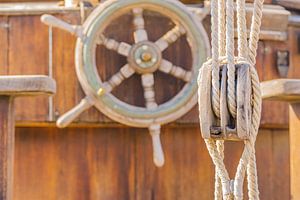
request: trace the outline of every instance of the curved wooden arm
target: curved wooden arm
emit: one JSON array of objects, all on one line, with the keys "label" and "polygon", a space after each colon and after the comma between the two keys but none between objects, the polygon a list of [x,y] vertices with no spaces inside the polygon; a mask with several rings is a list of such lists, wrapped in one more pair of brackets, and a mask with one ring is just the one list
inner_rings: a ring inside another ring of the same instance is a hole
[{"label": "curved wooden arm", "polygon": [[57,123],[56,123],[59,128],[64,128],[66,127],[76,119],[80,114],[94,105],[91,100],[87,97],[83,99],[82,99],[80,103],[72,109],[60,117],[57,121]]},{"label": "curved wooden arm", "polygon": [[72,25],[62,20],[51,15],[45,14],[41,16],[41,21],[45,24],[49,26],[52,26],[66,31],[81,38],[81,39],[85,38],[83,36],[82,26]]}]

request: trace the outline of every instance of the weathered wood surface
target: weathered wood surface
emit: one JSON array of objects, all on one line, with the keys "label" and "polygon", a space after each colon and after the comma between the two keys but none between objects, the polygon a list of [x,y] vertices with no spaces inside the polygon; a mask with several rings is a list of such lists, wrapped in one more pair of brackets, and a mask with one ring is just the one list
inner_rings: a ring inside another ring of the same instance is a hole
[{"label": "weathered wood surface", "polygon": [[300,80],[298,79],[277,79],[269,81],[268,81],[261,83],[262,95],[262,97],[266,100],[275,100],[279,101],[296,102],[300,101]]},{"label": "weathered wood surface", "polygon": [[26,76],[0,76],[0,96],[33,96],[41,94],[47,94],[51,95],[55,93],[56,89],[56,85],[54,80],[44,75],[38,75],[40,76],[32,75],[28,75]]},{"label": "weathered wood surface", "polygon": [[[300,197],[300,189],[299,191],[300,186],[299,177],[297,177],[299,173],[300,165],[299,155],[300,151],[299,144],[300,139],[299,130],[300,126],[299,121],[300,120],[299,115],[300,111],[299,104],[292,104],[292,106],[290,106],[290,139],[291,143],[290,148],[291,158],[293,158],[291,161],[292,166],[291,167],[291,172],[293,176],[291,180],[291,191],[293,200],[299,199]],[[290,54],[292,68],[289,72],[289,76],[292,78],[298,78],[299,80],[299,65],[300,61],[299,46],[296,45],[292,45],[292,40],[296,40],[298,38],[299,40],[300,30],[300,29],[296,28],[291,28],[290,42],[291,50],[291,56]]]},{"label": "weathered wood surface", "polygon": [[289,9],[294,10],[300,10],[300,2],[297,0],[276,0],[276,3]]},{"label": "weathered wood surface", "polygon": [[0,148],[1,146],[0,155],[0,200],[11,200],[13,196],[13,180],[14,158],[14,127],[15,123],[14,122],[14,108],[13,101],[12,97],[6,96],[0,96],[0,125],[1,123],[0,130]]},{"label": "weathered wood surface", "polygon": [[[199,129],[195,127],[180,128],[163,128],[162,135],[162,142],[165,148],[166,163],[164,167],[159,169],[152,164],[152,147],[148,130],[127,128],[123,129],[113,128],[88,129],[72,128],[61,130],[54,128],[17,128],[16,132],[15,169],[15,177],[14,190],[15,199],[22,200],[55,200],[59,199],[66,200],[79,200],[83,199],[90,200],[98,199],[111,200],[119,199],[144,200],[184,200],[213,199],[214,168],[203,141],[199,133]],[[275,131],[265,129],[260,131],[257,142],[257,157],[261,199],[267,199],[278,200],[289,199],[289,146],[287,130]],[[242,149],[242,143],[230,143],[226,148],[226,162],[232,178]]]},{"label": "weathered wood surface", "polygon": [[290,150],[290,161],[290,168],[291,182],[290,180],[291,188],[291,199],[295,200],[300,198],[300,190],[299,192],[300,184],[299,178],[298,176],[300,172],[300,149],[299,145],[300,137],[299,131],[300,127],[300,104],[298,103],[292,103],[291,105],[290,103],[289,116],[289,121],[290,119],[289,126]]}]

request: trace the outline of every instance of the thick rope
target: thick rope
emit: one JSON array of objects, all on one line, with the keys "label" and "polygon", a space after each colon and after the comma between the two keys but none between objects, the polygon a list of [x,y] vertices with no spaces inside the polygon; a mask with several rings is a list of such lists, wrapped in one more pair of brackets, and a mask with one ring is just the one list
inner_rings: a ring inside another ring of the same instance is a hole
[{"label": "thick rope", "polygon": [[[238,166],[234,181],[231,181],[223,161],[224,157],[224,142],[210,139],[205,140],[208,150],[216,167],[215,200],[224,199],[228,200],[235,199],[243,199],[243,184],[245,175],[247,170],[248,194],[250,200],[259,200],[259,195],[257,177],[255,150],[255,143],[260,121],[261,109],[261,96],[259,80],[255,67],[257,44],[259,39],[259,35],[262,13],[263,0],[255,0],[251,28],[249,44],[249,52],[247,47],[248,45],[247,39],[245,9],[245,0],[237,0],[237,16],[238,38],[238,63],[248,63],[250,66],[250,70],[252,89],[252,114],[249,140],[246,140],[244,150],[240,160]],[[236,103],[234,53],[234,23],[233,0],[227,0],[226,8],[226,27],[224,28],[225,10],[224,11],[225,4],[224,0],[219,0],[217,6],[216,0],[212,0],[212,59],[204,64],[210,66],[212,71],[212,105],[215,115],[220,119],[220,104],[219,65],[216,64],[222,63],[224,52],[224,34],[226,28],[226,61],[228,65],[228,98],[229,110],[234,119],[236,116]]]},{"label": "thick rope", "polygon": [[245,4],[245,0],[237,0],[237,23],[238,41],[238,57],[247,59],[248,57],[248,47],[247,34],[246,15]]},{"label": "thick rope", "polygon": [[[227,0],[226,9],[226,55],[228,64],[227,65],[228,73],[227,71],[228,81],[227,80],[228,87],[227,91],[228,93],[227,97],[228,99],[228,106],[230,113],[234,119],[235,117],[236,119],[236,101],[235,80],[235,73],[234,52],[234,9],[233,0]],[[224,30],[219,30],[222,31]]]},{"label": "thick rope", "polygon": [[[225,4],[225,0],[218,0],[218,18],[219,16],[218,30],[224,30],[226,27],[226,23],[225,19],[226,15]],[[222,185],[221,180],[217,172],[217,168],[216,167],[215,180],[215,192],[214,197],[215,195],[215,200],[222,200]],[[226,54],[226,36],[224,31],[219,31],[219,36],[218,34],[219,40],[218,44],[219,46],[219,52],[220,56],[225,56]],[[217,149],[220,155],[222,160],[224,160],[224,141],[216,141]]]},{"label": "thick rope", "polygon": [[218,60],[219,56],[218,42],[219,44],[218,29],[218,4],[217,0],[211,0],[211,19],[212,23],[211,27],[212,35],[211,43],[212,49],[212,98],[213,109],[215,114],[219,119],[220,117],[220,93],[219,89],[220,85],[219,80],[219,64]]}]

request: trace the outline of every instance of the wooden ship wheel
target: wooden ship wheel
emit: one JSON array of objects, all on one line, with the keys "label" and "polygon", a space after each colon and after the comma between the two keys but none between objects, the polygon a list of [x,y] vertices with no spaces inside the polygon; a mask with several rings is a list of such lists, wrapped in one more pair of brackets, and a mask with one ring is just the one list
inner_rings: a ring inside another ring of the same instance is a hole
[{"label": "wooden ship wheel", "polygon": [[[78,37],[75,51],[76,55],[75,61],[77,75],[86,96],[80,103],[71,110],[59,118],[56,124],[60,127],[65,127],[71,123],[80,113],[93,106],[112,119],[129,126],[144,128],[149,128],[153,143],[154,159],[154,163],[158,166],[164,165],[164,158],[160,140],[160,131],[161,125],[171,122],[181,117],[197,104],[197,77],[198,71],[202,64],[209,56],[209,46],[208,37],[202,25],[201,20],[179,1],[167,0],[124,0],[120,1],[108,0],[94,9],[82,26],[71,25],[50,15],[42,15],[42,21],[47,25],[60,28],[69,32]],[[96,50],[98,45],[102,45],[108,49],[115,51],[122,56],[127,57],[127,64],[121,67],[119,71],[107,80],[101,79],[98,72],[96,62]],[[120,100],[114,96],[111,92],[126,79],[130,77],[135,73],[141,76],[141,81],[144,91],[145,107],[135,106]],[[175,77],[184,81],[185,84],[181,91],[169,100],[160,105],[156,102],[154,86],[155,83],[154,74],[157,70]],[[132,14],[133,18],[134,32],[134,44],[130,44],[106,37],[104,33],[105,28],[114,20],[128,13]],[[176,65],[164,58],[162,53],[173,43],[183,36],[185,36],[191,50],[192,58],[192,70],[187,70],[182,67]],[[170,19],[175,25],[173,28],[163,35],[156,41],[150,41],[145,26],[144,11],[150,11],[158,13]]]}]

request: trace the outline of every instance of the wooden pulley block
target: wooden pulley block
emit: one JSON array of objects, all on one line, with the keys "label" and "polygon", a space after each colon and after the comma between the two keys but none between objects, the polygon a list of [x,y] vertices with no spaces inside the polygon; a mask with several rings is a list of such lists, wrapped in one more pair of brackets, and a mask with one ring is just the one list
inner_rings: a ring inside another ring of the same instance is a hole
[{"label": "wooden pulley block", "polygon": [[222,65],[220,68],[220,119],[216,116],[212,108],[212,86],[211,67],[207,65],[201,68],[199,78],[199,113],[202,136],[204,139],[237,140],[246,140],[250,138],[251,116],[251,95],[252,91],[251,87],[250,66],[247,64],[237,64],[236,67],[235,88],[236,100],[236,117],[233,117],[230,113],[228,107],[228,87],[227,83],[228,79],[227,74],[227,65]]}]

